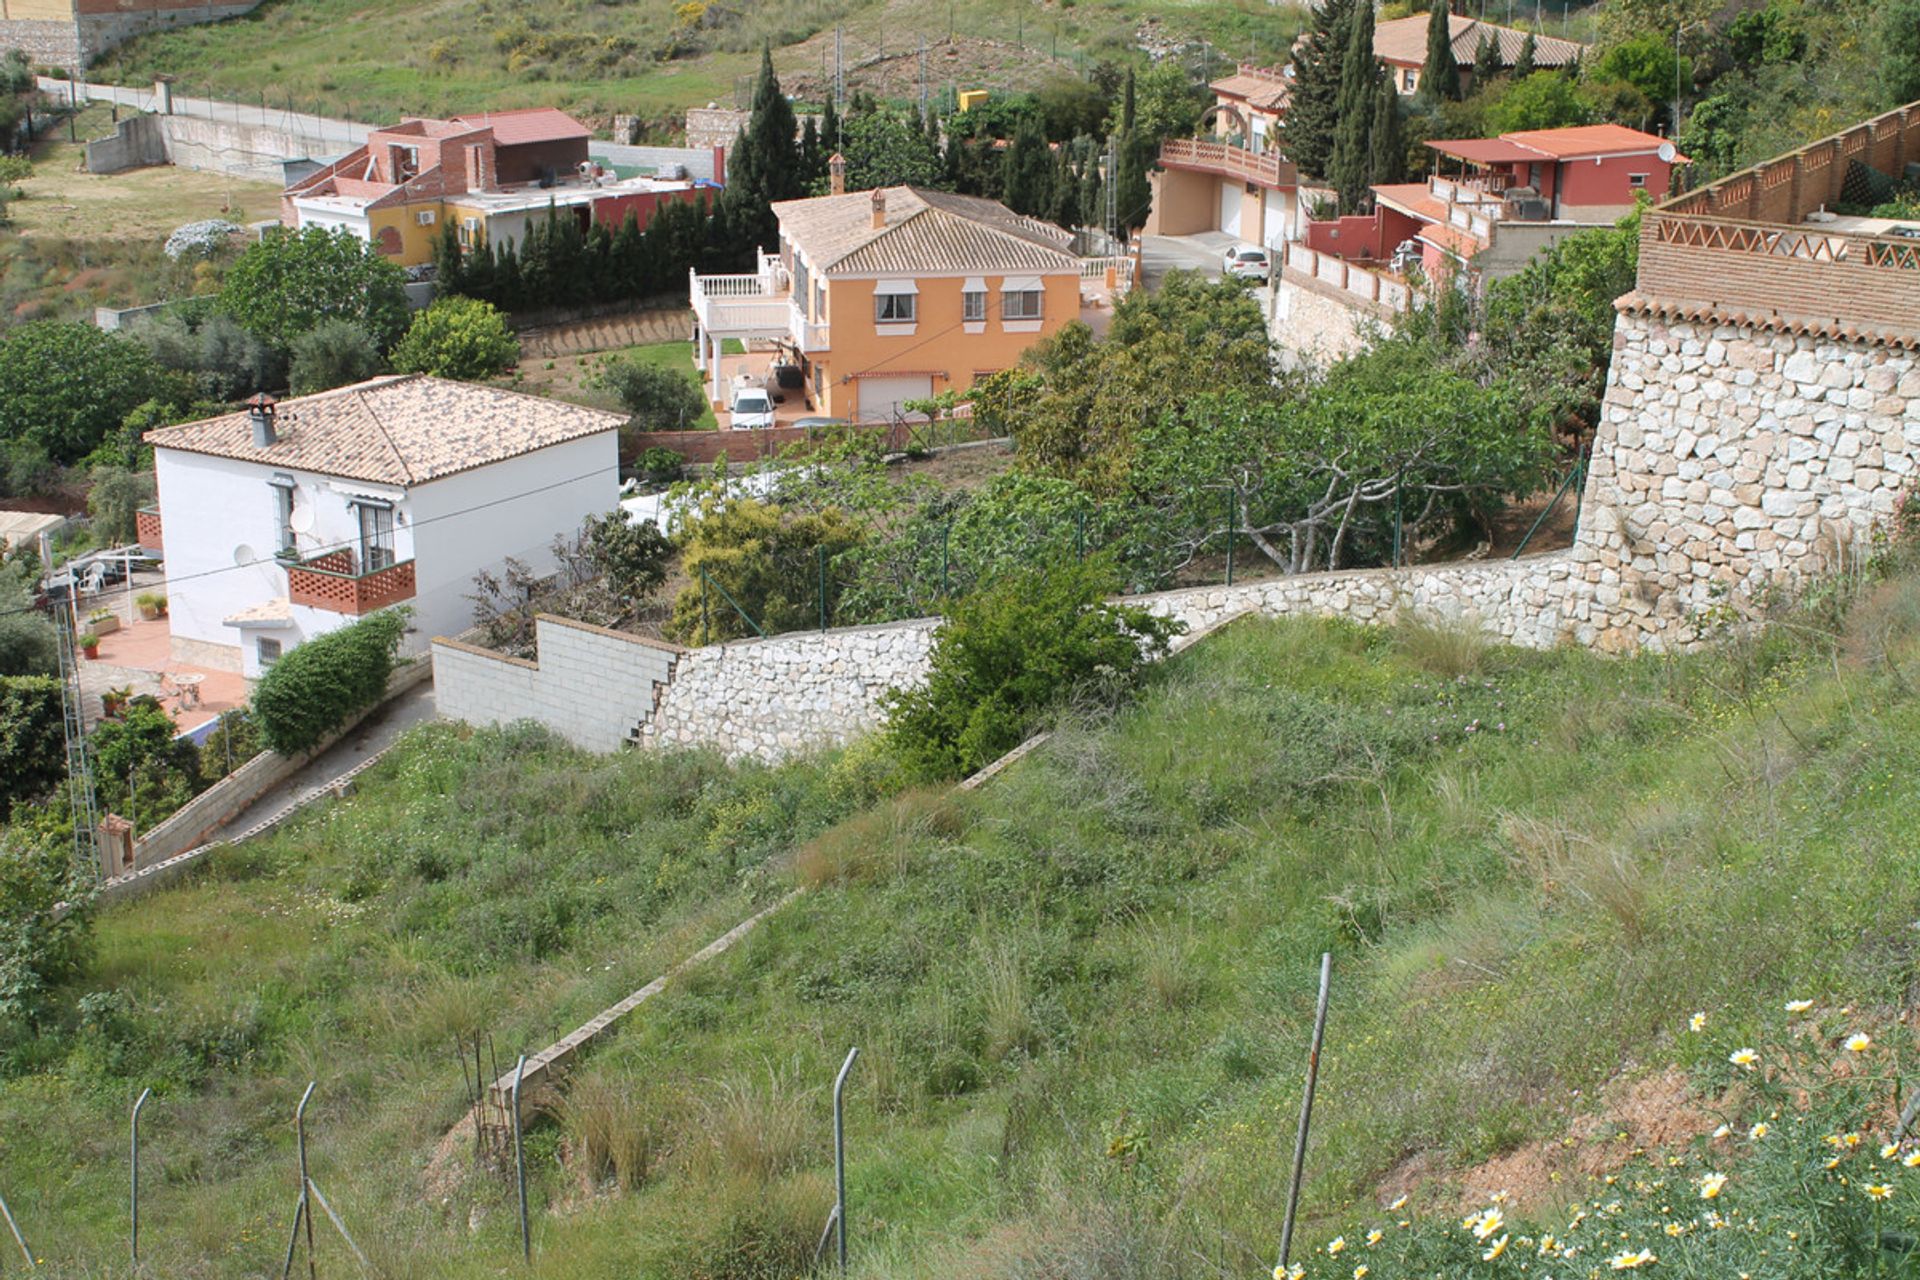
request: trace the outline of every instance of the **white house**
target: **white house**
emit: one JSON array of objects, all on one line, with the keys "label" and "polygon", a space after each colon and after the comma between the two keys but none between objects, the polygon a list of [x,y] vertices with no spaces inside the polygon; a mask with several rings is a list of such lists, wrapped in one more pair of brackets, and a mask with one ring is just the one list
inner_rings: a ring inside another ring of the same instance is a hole
[{"label": "white house", "polygon": [[434,634],[455,634],[471,624],[473,576],[516,556],[542,571],[552,568],[551,542],[617,505],[618,415],[490,387],[416,375],[388,377],[279,403],[261,395],[245,410],[146,433],[154,450],[159,511],[142,516],[142,542],[164,551],[174,657],[255,677],[290,647],[388,605],[406,603],[416,611],[406,650],[423,652]]}]

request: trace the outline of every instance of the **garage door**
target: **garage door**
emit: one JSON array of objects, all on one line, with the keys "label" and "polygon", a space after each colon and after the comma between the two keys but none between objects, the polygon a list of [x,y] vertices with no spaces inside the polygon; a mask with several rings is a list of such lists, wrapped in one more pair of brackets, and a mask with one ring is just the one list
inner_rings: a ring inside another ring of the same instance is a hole
[{"label": "garage door", "polygon": [[1240,182],[1223,181],[1218,184],[1219,190],[1219,231],[1237,237],[1241,234],[1241,219],[1242,189]]},{"label": "garage door", "polygon": [[857,415],[860,421],[873,422],[891,421],[897,416],[911,416],[918,420],[922,415],[903,415],[899,407],[905,401],[931,397],[931,376],[918,376],[863,378],[858,382],[858,404]]},{"label": "garage door", "polygon": [[1286,238],[1286,196],[1282,193],[1270,190],[1266,194],[1262,243],[1271,250],[1277,250]]}]

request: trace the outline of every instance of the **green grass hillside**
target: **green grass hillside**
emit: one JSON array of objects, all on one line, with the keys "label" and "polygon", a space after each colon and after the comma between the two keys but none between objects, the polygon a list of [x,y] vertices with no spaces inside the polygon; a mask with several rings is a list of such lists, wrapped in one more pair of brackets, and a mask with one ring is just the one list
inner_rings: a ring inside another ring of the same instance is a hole
[{"label": "green grass hillside", "polygon": [[768,42],[787,92],[818,102],[831,70],[835,27],[842,29],[849,88],[917,100],[920,42],[930,43],[928,79],[936,94],[957,87],[1030,88],[1058,71],[1074,72],[1098,57],[1126,58],[1138,40],[1211,40],[1237,58],[1247,51],[1284,52],[1301,22],[1294,9],[1257,0],[1091,0],[1059,5],[1036,0],[960,0],[941,6],[906,0],[770,0],[754,4],[514,0],[403,0],[371,6],[356,0],[271,0],[239,20],[145,36],[106,56],[89,74],[111,82],[142,83],[158,72],[180,77],[179,92],[270,103],[376,122],[403,115],[551,104],[603,119],[618,111],[662,121],[691,106],[735,105],[736,88],[757,70],[759,49]]},{"label": "green grass hillside", "polygon": [[[1890,1123],[1884,1075],[1911,1061],[1920,750],[1920,576],[1871,583],[1846,611],[1829,590],[1767,631],[1687,657],[1623,659],[1494,649],[1458,631],[1243,621],[1167,664],[1132,708],[1069,714],[1044,748],[976,794],[911,791],[871,804],[885,770],[869,750],[768,771],[664,754],[582,757],[530,732],[422,731],[340,802],[253,846],[219,855],[199,879],[102,916],[99,961],[63,1028],[12,1049],[0,1095],[0,1187],[56,1276],[123,1273],[124,1108],[150,1082],[145,1247],[162,1274],[241,1277],[277,1268],[292,1204],[290,1109],[308,1077],[323,1082],[312,1124],[316,1178],[388,1275],[518,1274],[510,1184],[441,1138],[463,1111],[453,1035],[490,1027],[504,1052],[545,1041],[795,882],[811,891],[722,958],[672,987],[578,1067],[557,1112],[530,1132],[536,1275],[774,1278],[802,1274],[831,1198],[828,1085],[849,1044],[863,1049],[848,1092],[854,1274],[867,1277],[1260,1277],[1273,1265],[1320,951],[1334,952],[1334,993],[1300,1237],[1316,1276],[1550,1275],[1539,1251],[1579,1240],[1581,1276],[1646,1245],[1667,1275],[1857,1276],[1872,1228],[1910,1230],[1920,1214],[1920,1172],[1872,1155]],[[1479,1241],[1458,1219],[1491,1206],[1514,1224]],[[1783,1083],[1788,1045],[1819,1078],[1810,1089]],[[1696,1199],[1709,1170],[1730,1175],[1723,1199]],[[328,1269],[352,1264],[323,1234]]]}]

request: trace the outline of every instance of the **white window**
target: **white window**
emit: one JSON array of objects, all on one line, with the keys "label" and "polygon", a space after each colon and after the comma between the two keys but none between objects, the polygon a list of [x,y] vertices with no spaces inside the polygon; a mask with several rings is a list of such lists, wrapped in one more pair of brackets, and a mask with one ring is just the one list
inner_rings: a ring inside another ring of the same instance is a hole
[{"label": "white window", "polygon": [[256,652],[258,665],[263,669],[270,667],[282,656],[282,643],[279,639],[260,637],[256,639]]},{"label": "white window", "polygon": [[884,292],[875,294],[875,323],[886,324],[903,324],[915,322],[916,317],[915,307],[916,297],[913,293]]},{"label": "white window", "polygon": [[986,316],[986,293],[983,288],[979,290],[969,289],[962,293],[963,309],[963,320],[967,322],[983,322]]},{"label": "white window", "polygon": [[1015,290],[1005,290],[1002,294],[1002,319],[1008,321],[1021,321],[1040,320],[1042,313],[1042,292],[1038,287]]},{"label": "white window", "polygon": [[361,573],[365,574],[389,567],[396,562],[394,543],[394,513],[390,504],[361,502],[358,506]]},{"label": "white window", "polygon": [[1649,174],[1641,173],[1628,174],[1629,184],[1630,188],[1639,189],[1644,188]]},{"label": "white window", "polygon": [[277,473],[268,481],[275,494],[277,531],[280,551],[290,551],[296,548],[297,539],[292,522],[294,507],[295,485],[291,476]]},{"label": "white window", "polygon": [[1411,93],[1417,88],[1417,72],[1412,69],[1402,69],[1402,92]]}]

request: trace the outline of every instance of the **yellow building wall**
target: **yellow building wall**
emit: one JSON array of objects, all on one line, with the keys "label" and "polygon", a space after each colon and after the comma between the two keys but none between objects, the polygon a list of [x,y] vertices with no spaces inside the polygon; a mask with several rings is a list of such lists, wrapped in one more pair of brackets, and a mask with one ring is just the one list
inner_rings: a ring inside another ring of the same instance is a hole
[{"label": "yellow building wall", "polygon": [[[817,412],[851,420],[859,411],[859,375],[874,376],[931,374],[934,394],[948,389],[967,390],[979,376],[1013,367],[1027,349],[1080,316],[1080,282],[1077,270],[1043,275],[1042,313],[1037,331],[1008,330],[1000,316],[1000,292],[1005,275],[917,277],[916,320],[911,334],[880,334],[874,320],[876,280],[830,280],[826,291],[830,350],[813,359],[824,370]],[[968,278],[983,279],[987,287],[987,317],[978,333],[969,333],[963,318],[962,292]]]},{"label": "yellow building wall", "polygon": [[[390,228],[399,235],[401,250],[390,259],[402,266],[422,265],[431,262],[434,241],[440,233],[442,221],[451,214],[439,201],[428,201],[393,208],[373,210],[369,215],[369,226],[377,246],[385,229]],[[423,210],[433,212],[436,218],[432,226],[421,226],[416,215]]]}]

